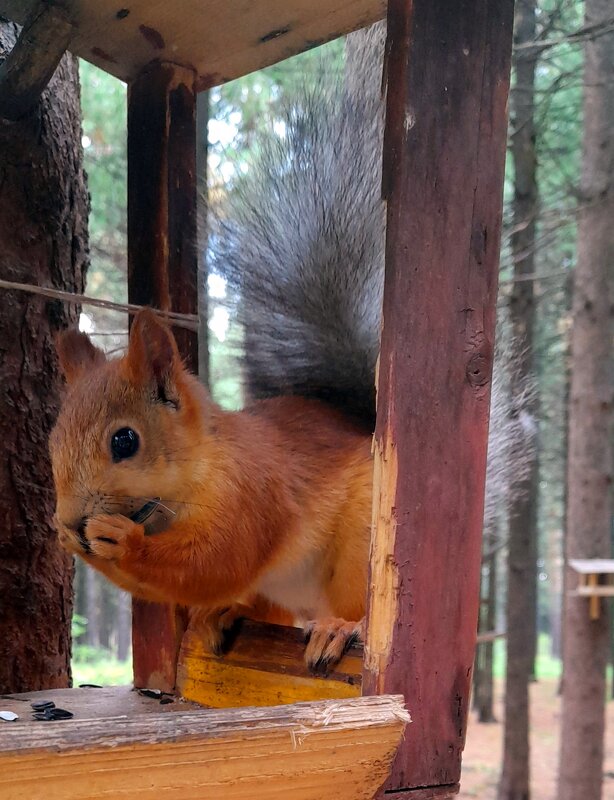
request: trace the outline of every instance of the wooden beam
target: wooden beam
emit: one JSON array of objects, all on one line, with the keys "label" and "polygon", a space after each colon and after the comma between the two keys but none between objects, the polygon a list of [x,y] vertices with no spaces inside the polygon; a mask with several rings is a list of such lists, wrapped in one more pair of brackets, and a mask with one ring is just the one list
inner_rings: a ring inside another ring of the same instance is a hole
[{"label": "wooden beam", "polygon": [[67,12],[64,8],[51,4],[36,3],[25,20],[23,28],[13,49],[0,66],[0,118],[15,121],[28,112],[37,102],[53,75],[71,40],[73,28]]},{"label": "wooden beam", "polygon": [[357,697],[361,694],[362,648],[358,646],[351,647],[336,668],[326,676],[315,676],[309,672],[304,663],[304,633],[298,629],[243,620],[237,630],[237,635],[229,652],[220,658],[205,651],[197,633],[188,631],[184,637],[180,651],[177,675],[177,690],[182,697],[209,706],[220,708],[247,706],[262,706],[284,704],[313,700]]},{"label": "wooden beam", "polygon": [[[71,51],[124,81],[134,81],[145,66],[155,60],[171,62],[196,71],[198,91],[212,87],[270,65],[379,20],[385,15],[386,0],[244,0],[240,3],[224,0],[133,0],[123,3],[118,0],[71,0],[70,6],[75,28]],[[21,24],[30,10],[40,0],[0,0],[0,13]]]},{"label": "wooden beam", "polygon": [[458,783],[465,735],[476,633],[490,387],[493,355],[513,12],[513,0],[458,0],[390,0],[388,8],[388,83],[383,185],[387,204],[386,270],[378,393],[378,417],[375,438],[374,540],[372,548],[364,680],[364,692],[403,692],[420,734],[406,739],[398,753],[387,788],[391,791],[421,789],[420,797],[435,797]]},{"label": "wooden beam", "polygon": [[[95,800],[112,797],[178,800],[255,800],[288,796],[296,800],[319,800],[332,795],[338,800],[370,800],[384,781],[409,717],[399,697],[360,698],[259,709],[188,710],[155,704],[157,710],[135,713],[133,701],[121,690],[126,706],[117,717],[105,712],[104,704],[89,705],[66,690],[60,700],[54,692],[55,702],[76,713],[74,719],[51,723],[29,720],[29,701],[13,704],[27,709],[18,722],[3,724],[0,740],[0,796],[18,800]],[[99,690],[91,690],[92,701]]]},{"label": "wooden beam", "polygon": [[[128,96],[128,294],[130,302],[185,313],[197,314],[196,179],[196,133],[194,72],[170,64],[156,63],[145,69],[130,86]],[[135,685],[169,690],[174,687],[177,656],[186,618],[173,609],[136,600],[133,605],[133,653]],[[176,328],[175,334],[181,355],[189,368],[198,372],[198,345],[196,332]]]}]

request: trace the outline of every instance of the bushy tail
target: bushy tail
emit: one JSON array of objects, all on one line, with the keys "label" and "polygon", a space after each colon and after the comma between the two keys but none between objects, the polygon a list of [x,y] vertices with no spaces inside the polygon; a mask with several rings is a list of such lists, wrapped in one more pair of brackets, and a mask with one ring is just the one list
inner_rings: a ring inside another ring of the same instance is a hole
[{"label": "bushy tail", "polygon": [[[254,398],[293,394],[321,398],[373,425],[375,413],[375,365],[378,351],[384,264],[385,212],[381,197],[381,160],[383,121],[381,82],[384,28],[379,25],[348,37],[346,78],[337,85],[300,90],[284,114],[283,125],[263,139],[259,158],[229,196],[227,204],[213,222],[212,235],[213,266],[236,290],[239,300],[239,318],[245,330],[244,373],[247,393]],[[510,487],[521,478],[531,460],[521,413],[513,408],[509,385],[512,352],[508,342],[500,342],[493,381],[486,515],[486,524],[494,526],[509,497]]]},{"label": "bushy tail", "polygon": [[372,423],[375,409],[374,378],[378,347],[384,259],[385,213],[380,196],[380,131],[383,111],[380,102],[359,102],[345,87],[321,87],[304,91],[285,111],[280,135],[272,133],[263,139],[258,160],[229,196],[227,204],[213,221],[211,245],[214,267],[235,287],[240,298],[239,317],[245,329],[245,382],[249,396],[259,398],[289,393],[324,399]]}]

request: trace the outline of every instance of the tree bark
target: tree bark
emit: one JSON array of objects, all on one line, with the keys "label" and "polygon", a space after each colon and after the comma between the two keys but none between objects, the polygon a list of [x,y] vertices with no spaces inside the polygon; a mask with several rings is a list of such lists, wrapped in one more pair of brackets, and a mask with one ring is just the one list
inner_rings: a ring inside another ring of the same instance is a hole
[{"label": "tree bark", "polygon": [[[507,612],[507,645],[504,748],[502,769],[498,791],[498,800],[529,800],[529,696],[528,685],[534,671],[536,640],[537,491],[538,485],[537,459],[534,457],[526,478],[521,481],[512,497],[509,525]],[[514,274],[516,278],[535,272],[535,239],[538,202],[536,143],[534,115],[534,99],[536,52],[531,49],[515,51],[515,84],[512,94],[514,114],[512,140],[512,155],[514,167],[514,197],[513,201],[514,231],[511,242],[514,259]],[[535,310],[533,281],[515,281],[510,303],[510,312],[513,330],[515,354],[515,367],[512,378],[512,395],[517,398],[533,373]],[[535,40],[536,0],[517,0],[515,14],[515,41],[517,45]],[[535,401],[529,410],[535,415]]]},{"label": "tree bark", "polygon": [[[477,712],[479,722],[484,723],[496,722],[494,711],[494,677],[493,672],[494,640],[480,643],[477,649],[475,675],[479,676],[475,684],[475,708]],[[493,632],[496,625],[497,575],[497,554],[492,552],[487,561],[488,566],[486,592],[482,599],[483,607],[480,617],[480,632]]]},{"label": "tree bark", "polygon": [[[58,330],[76,322],[77,311],[58,302],[16,292],[2,292],[0,310],[0,436],[3,452],[0,468],[0,692],[15,692],[67,686],[70,682],[72,591],[72,560],[59,547],[53,525],[54,497],[46,442],[58,409],[60,378],[52,339]],[[13,124],[0,119],[0,275],[11,280],[82,292],[87,259],[87,226],[88,200],[82,161],[79,90],[77,60],[66,55],[36,108]],[[5,55],[13,46],[18,28],[10,23],[0,23],[0,55]]]},{"label": "tree bark", "polygon": [[131,598],[129,594],[125,592],[119,592],[117,599],[117,657],[119,661],[126,661],[130,655],[131,637]]},{"label": "tree bark", "polygon": [[[614,34],[609,32],[586,43],[584,81],[584,125],[581,185],[582,204],[578,225],[578,250],[572,310],[570,407],[569,418],[567,559],[609,557],[612,510],[614,366],[614,140],[611,135],[614,128]],[[605,711],[605,671],[608,654],[608,623],[607,604],[602,600],[599,619],[590,620],[587,600],[566,595],[565,602],[563,655],[565,668],[562,696],[562,720],[558,800],[599,800],[602,790]],[[591,26],[611,18],[611,0],[585,0],[586,25]],[[577,585],[577,577],[568,571],[568,587]]]}]

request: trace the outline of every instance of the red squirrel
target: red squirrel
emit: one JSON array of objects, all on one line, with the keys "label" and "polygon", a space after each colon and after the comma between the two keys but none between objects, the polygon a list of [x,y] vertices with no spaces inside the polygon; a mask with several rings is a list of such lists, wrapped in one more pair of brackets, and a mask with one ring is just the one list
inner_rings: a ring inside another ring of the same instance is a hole
[{"label": "red squirrel", "polygon": [[[372,469],[369,436],[339,412],[318,401],[292,397],[258,401],[239,412],[226,412],[214,403],[200,382],[183,367],[172,333],[150,310],[144,310],[135,317],[126,356],[110,360],[81,333],[69,330],[58,338],[58,353],[68,387],[49,445],[57,494],[57,522],[61,543],[124,589],[143,599],[197,606],[206,611],[205,635],[213,648],[234,617],[225,607],[247,604],[258,595],[290,612],[311,633],[305,655],[311,668],[323,668],[339,659],[348,641],[360,633],[364,614],[371,508]],[[159,498],[175,515],[165,531],[147,536],[144,525],[130,520],[131,513],[150,498]]]}]

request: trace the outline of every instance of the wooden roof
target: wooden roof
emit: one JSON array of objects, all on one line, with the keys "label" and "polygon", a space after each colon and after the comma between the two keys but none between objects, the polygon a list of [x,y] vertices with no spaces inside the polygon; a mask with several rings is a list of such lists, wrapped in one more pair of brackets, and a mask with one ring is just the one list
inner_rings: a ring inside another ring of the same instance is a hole
[{"label": "wooden roof", "polygon": [[569,559],[569,566],[575,571],[581,574],[614,574],[614,559],[600,559]]},{"label": "wooden roof", "polygon": [[[72,52],[125,81],[133,79],[147,63],[157,59],[172,62],[195,69],[197,75],[197,89],[203,90],[269,65],[376,21],[385,15],[386,0],[71,0],[63,6],[68,7],[75,29],[70,48]],[[38,4],[37,0],[0,0],[0,14],[21,24]]]}]

